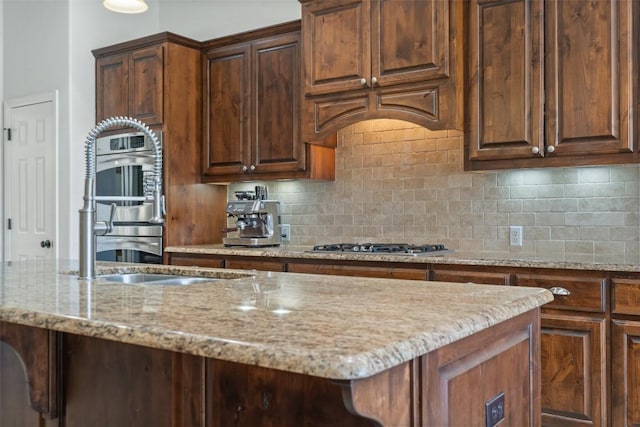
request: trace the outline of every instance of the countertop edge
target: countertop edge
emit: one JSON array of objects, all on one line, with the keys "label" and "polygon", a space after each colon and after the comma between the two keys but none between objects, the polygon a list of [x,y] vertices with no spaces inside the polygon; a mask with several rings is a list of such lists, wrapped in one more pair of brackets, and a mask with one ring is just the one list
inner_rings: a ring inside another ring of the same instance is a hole
[{"label": "countertop edge", "polygon": [[[527,312],[536,309],[553,300],[551,292],[537,288],[537,292],[521,297],[501,306],[496,306],[475,314],[462,317],[457,323],[414,335],[409,340],[395,342],[392,346],[381,347],[372,352],[357,355],[323,358],[322,353],[313,357],[302,357],[279,348],[278,354],[270,354],[263,350],[258,349],[259,358],[255,352],[247,352],[248,357],[238,357],[237,351],[225,351],[229,343],[222,340],[203,335],[198,335],[146,326],[134,326],[39,312],[8,307],[0,308],[0,321],[13,323],[130,344],[241,363],[338,380],[348,380],[368,377],[454,342]],[[292,369],[292,366],[306,369]],[[233,343],[236,347],[241,344]]]},{"label": "countertop edge", "polygon": [[166,253],[206,255],[217,255],[307,259],[328,260],[369,261],[384,262],[399,262],[409,264],[445,264],[505,267],[528,268],[541,268],[575,270],[583,270],[617,272],[640,272],[640,265],[608,263],[594,263],[521,259],[477,258],[456,255],[456,252],[435,256],[422,255],[418,256],[410,256],[391,254],[364,254],[352,253],[314,252],[297,248],[290,249],[285,246],[256,248],[242,247],[226,247],[221,244],[205,245],[171,246],[164,248]]}]

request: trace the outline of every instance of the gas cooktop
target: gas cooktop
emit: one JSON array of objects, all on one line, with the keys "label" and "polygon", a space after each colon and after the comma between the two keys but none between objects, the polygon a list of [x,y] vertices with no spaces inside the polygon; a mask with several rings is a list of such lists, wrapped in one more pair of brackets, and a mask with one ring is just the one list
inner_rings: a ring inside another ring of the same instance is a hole
[{"label": "gas cooktop", "polygon": [[334,244],[315,245],[312,252],[351,253],[374,254],[419,255],[428,255],[432,256],[439,255],[450,252],[443,244],[431,244],[417,245],[402,243],[338,243]]}]

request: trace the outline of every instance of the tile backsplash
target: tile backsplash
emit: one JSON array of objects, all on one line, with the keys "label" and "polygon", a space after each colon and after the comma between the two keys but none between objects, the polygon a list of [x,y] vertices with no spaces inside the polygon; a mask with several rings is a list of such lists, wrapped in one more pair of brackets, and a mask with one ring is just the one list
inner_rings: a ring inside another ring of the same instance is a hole
[{"label": "tile backsplash", "polygon": [[[442,243],[459,253],[492,258],[533,258],[556,261],[640,264],[640,165],[534,169],[482,172],[463,172],[463,134],[457,131],[432,131],[403,121],[391,120],[370,120],[344,128],[339,133],[336,154],[336,180],[332,182],[292,181],[266,182],[270,198],[281,200],[281,222],[291,224],[291,245],[302,246],[334,242],[377,242]],[[508,236],[511,224],[523,226],[523,247],[510,247]],[[232,198],[235,190],[251,189],[256,183],[237,183],[229,186],[228,195]]]}]

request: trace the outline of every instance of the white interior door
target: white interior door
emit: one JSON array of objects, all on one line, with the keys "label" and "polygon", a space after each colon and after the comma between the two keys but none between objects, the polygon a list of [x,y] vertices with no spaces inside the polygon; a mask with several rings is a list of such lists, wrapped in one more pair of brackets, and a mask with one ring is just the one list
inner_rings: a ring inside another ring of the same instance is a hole
[{"label": "white interior door", "polygon": [[4,157],[5,185],[4,189],[5,223],[5,261],[12,261],[42,259],[53,259],[57,257],[57,148],[57,93],[10,100],[5,102],[5,146]]}]

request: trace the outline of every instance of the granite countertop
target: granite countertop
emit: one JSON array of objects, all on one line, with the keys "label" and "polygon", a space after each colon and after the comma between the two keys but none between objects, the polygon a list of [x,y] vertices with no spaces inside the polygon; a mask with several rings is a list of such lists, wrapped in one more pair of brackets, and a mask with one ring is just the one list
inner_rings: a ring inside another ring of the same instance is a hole
[{"label": "granite countertop", "polygon": [[554,299],[549,291],[537,288],[513,287],[296,274],[133,264],[99,263],[98,274],[132,271],[139,272],[168,272],[222,278],[210,282],[185,286],[136,285],[110,282],[100,279],[91,282],[77,279],[77,261],[38,261],[3,264],[0,276],[0,321],[4,321],[54,330],[334,379],[356,379],[370,376],[542,305]]},{"label": "granite countertop", "polygon": [[471,254],[454,251],[435,256],[418,255],[378,254],[366,253],[312,252],[312,247],[303,247],[284,245],[277,247],[251,248],[247,247],[226,247],[221,244],[207,244],[203,245],[174,246],[165,248],[165,252],[173,253],[227,255],[312,259],[390,262],[415,263],[446,264],[513,267],[554,268],[558,269],[627,272],[640,272],[640,265],[626,264],[602,263],[567,262],[538,259],[506,259],[486,257],[481,254]]}]

